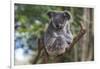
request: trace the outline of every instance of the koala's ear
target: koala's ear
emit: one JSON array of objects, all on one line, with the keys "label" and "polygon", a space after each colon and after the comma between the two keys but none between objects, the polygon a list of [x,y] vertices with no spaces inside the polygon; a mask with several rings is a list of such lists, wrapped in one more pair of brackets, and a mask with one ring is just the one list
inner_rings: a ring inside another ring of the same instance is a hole
[{"label": "koala's ear", "polygon": [[65,10],[64,15],[69,21],[71,18],[71,14],[67,11],[66,12]]},{"label": "koala's ear", "polygon": [[50,18],[53,16],[53,12],[48,12],[47,14],[49,17]]}]

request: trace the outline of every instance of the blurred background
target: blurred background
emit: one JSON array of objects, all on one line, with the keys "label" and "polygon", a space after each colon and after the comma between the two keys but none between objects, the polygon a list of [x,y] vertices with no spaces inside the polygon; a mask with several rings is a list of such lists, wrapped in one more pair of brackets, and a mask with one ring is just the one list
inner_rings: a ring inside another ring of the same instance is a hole
[{"label": "blurred background", "polygon": [[[83,23],[85,28],[86,28],[86,33],[75,45],[72,49],[70,53],[71,54],[65,54],[63,58],[61,58],[60,62],[71,62],[88,61],[93,61],[94,59],[94,27],[93,29],[94,21],[94,9],[92,8],[75,7],[54,6],[40,5],[39,5],[17,4],[15,4],[14,7],[15,22],[14,26],[15,30],[15,40],[14,38],[15,44],[14,49],[15,53],[14,60],[15,65],[21,65],[32,64],[32,62],[36,56],[37,54],[37,42],[38,38],[40,38],[43,34],[45,30],[48,25],[49,21],[49,19],[46,12],[55,10],[58,11],[62,11],[67,10],[71,13],[73,18],[73,22],[71,24],[71,30],[73,34],[75,37],[80,30],[80,28],[79,23]],[[41,57],[38,62],[38,64],[41,63],[43,57]]]}]

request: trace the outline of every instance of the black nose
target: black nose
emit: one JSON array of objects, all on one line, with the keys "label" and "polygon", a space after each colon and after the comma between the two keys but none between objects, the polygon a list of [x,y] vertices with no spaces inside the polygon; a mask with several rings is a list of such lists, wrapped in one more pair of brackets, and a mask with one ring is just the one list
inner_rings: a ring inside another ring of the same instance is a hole
[{"label": "black nose", "polygon": [[62,29],[62,26],[58,25],[56,25],[57,30],[58,29]]},{"label": "black nose", "polygon": [[59,25],[56,25],[57,28],[59,28]]}]

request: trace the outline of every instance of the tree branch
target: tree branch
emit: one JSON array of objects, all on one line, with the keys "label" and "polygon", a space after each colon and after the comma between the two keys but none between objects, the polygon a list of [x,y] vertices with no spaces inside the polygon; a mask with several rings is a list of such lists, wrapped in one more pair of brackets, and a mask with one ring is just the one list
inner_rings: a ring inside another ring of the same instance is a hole
[{"label": "tree branch", "polygon": [[43,49],[44,43],[43,42],[43,38],[39,38],[41,39],[38,39],[38,53],[33,62],[32,63],[32,64],[36,64],[39,58],[42,53],[41,53]]},{"label": "tree branch", "polygon": [[66,49],[68,50],[65,50],[70,52],[73,47],[81,38],[86,32],[86,30],[83,25],[84,24],[80,23],[80,27],[81,29],[77,36],[75,37],[74,37],[73,41],[70,46],[70,48]]}]

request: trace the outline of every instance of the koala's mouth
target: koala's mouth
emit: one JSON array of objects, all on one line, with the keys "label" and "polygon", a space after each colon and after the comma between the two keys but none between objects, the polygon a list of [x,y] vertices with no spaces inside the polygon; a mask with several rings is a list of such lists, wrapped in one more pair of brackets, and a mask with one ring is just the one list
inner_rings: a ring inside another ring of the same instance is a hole
[{"label": "koala's mouth", "polygon": [[63,29],[61,28],[57,28],[57,30]]}]

